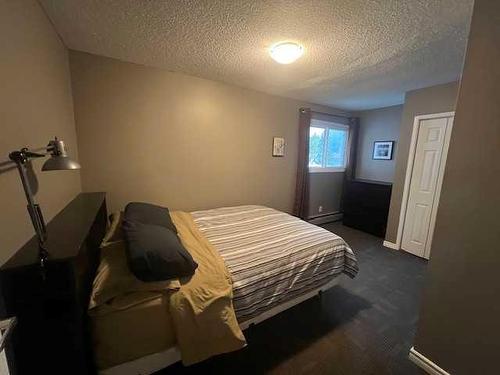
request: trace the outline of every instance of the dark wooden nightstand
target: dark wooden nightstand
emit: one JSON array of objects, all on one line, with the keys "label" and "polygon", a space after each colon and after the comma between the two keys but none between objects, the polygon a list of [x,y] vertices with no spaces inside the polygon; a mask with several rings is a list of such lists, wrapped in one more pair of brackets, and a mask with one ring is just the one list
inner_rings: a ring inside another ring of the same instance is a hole
[{"label": "dark wooden nightstand", "polygon": [[343,224],[347,226],[355,228],[380,237],[385,237],[392,188],[392,184],[388,183],[364,180],[351,180],[346,182],[344,187],[343,208]]}]

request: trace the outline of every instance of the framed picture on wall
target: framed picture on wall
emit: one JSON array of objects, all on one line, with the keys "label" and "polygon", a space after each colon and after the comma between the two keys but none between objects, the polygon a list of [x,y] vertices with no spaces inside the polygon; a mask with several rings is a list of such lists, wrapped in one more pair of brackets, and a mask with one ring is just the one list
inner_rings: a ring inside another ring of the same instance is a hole
[{"label": "framed picture on wall", "polygon": [[373,154],[372,158],[375,160],[392,160],[393,154],[393,147],[395,142],[393,141],[375,141],[374,143]]},{"label": "framed picture on wall", "polygon": [[273,137],[273,145],[272,156],[275,157],[282,157],[284,156],[285,142],[284,138],[280,137]]}]

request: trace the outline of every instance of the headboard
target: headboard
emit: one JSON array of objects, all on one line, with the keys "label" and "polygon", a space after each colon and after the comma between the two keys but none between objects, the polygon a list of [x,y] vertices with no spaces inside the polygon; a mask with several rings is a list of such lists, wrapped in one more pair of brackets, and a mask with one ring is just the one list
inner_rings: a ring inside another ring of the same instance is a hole
[{"label": "headboard", "polygon": [[95,372],[92,357],[92,352],[87,312],[93,282],[100,258],[99,246],[106,231],[107,215],[105,193],[81,193],[47,224],[48,239],[46,244],[50,255],[46,267],[45,278],[43,278],[38,261],[38,247],[36,238],[32,238],[0,268],[0,288],[1,292],[0,307],[1,318],[16,316],[19,321],[6,348],[10,367],[15,369],[15,373],[58,373],[87,374]]}]

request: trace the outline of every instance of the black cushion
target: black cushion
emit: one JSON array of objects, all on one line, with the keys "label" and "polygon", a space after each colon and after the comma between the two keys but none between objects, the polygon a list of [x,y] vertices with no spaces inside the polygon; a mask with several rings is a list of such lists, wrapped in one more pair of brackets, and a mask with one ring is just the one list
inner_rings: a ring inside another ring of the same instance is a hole
[{"label": "black cushion", "polygon": [[125,209],[124,219],[130,221],[134,221],[139,222],[145,224],[150,224],[164,227],[169,229],[177,233],[177,230],[170,217],[168,208],[155,205],[147,203],[137,202],[128,203]]},{"label": "black cushion", "polygon": [[167,280],[190,276],[194,273],[198,265],[182,245],[176,233],[167,228],[157,225],[146,224],[135,221],[124,220],[123,225],[123,229],[125,237],[129,266],[134,275],[140,280],[146,282]]}]

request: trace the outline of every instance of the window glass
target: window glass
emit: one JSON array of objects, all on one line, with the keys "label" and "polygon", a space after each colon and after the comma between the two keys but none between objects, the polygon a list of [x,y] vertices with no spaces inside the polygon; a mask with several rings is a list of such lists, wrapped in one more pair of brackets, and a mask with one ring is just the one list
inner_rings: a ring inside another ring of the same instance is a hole
[{"label": "window glass", "polygon": [[341,168],[345,167],[345,159],[347,140],[347,131],[342,129],[330,128],[328,130],[328,140],[326,154],[326,167],[332,167]]},{"label": "window glass", "polygon": [[346,165],[346,158],[348,143],[349,129],[344,125],[322,120],[313,119],[311,122],[309,145],[309,166],[312,171],[341,171],[345,169]]},{"label": "window glass", "polygon": [[324,159],[325,133],[325,129],[323,128],[315,127],[311,126],[310,129],[309,152],[309,167],[322,167]]}]

